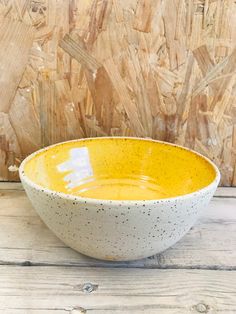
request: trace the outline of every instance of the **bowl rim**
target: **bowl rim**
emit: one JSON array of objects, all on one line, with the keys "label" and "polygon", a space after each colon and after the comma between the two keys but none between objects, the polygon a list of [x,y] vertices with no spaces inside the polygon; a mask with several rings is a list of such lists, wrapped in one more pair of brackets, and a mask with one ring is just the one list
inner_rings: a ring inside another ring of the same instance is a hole
[{"label": "bowl rim", "polygon": [[[63,199],[67,199],[73,201],[78,201],[90,204],[97,204],[99,203],[112,205],[116,205],[123,204],[121,205],[129,204],[129,206],[136,206],[144,203],[148,204],[167,203],[179,200],[187,199],[202,193],[209,191],[213,188],[218,186],[221,176],[220,172],[217,166],[208,158],[200,153],[195,151],[191,149],[177,144],[171,143],[165,141],[157,140],[147,137],[142,138],[142,137],[116,136],[101,136],[99,137],[94,137],[75,139],[61,142],[47,146],[36,151],[26,157],[21,163],[19,169],[19,174],[21,182],[24,184],[24,182],[32,188],[45,193],[49,195],[56,195]],[[200,157],[209,163],[213,168],[215,172],[215,177],[213,181],[209,184],[193,192],[172,197],[149,200],[112,200],[92,198],[83,197],[81,196],[62,192],[46,188],[36,183],[27,176],[24,171],[24,167],[29,160],[33,158],[37,155],[54,147],[69,143],[92,140],[98,140],[101,139],[127,139],[145,141],[156,143],[164,144],[170,146],[176,147],[190,152]]]}]

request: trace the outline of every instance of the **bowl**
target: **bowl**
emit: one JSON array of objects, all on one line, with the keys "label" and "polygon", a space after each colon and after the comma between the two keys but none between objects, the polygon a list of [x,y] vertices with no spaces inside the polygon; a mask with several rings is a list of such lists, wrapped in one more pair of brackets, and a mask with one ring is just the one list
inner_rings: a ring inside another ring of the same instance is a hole
[{"label": "bowl", "polygon": [[65,243],[72,248],[84,254],[95,258],[107,260],[134,260],[150,256],[165,250],[177,242],[193,225],[201,212],[208,204],[216,189],[220,179],[220,174],[216,166],[205,157],[191,150],[175,145],[155,140],[125,137],[102,137],[76,140],[56,144],[40,150],[27,157],[22,163],[19,170],[21,180],[28,196],[34,207],[47,226]]}]

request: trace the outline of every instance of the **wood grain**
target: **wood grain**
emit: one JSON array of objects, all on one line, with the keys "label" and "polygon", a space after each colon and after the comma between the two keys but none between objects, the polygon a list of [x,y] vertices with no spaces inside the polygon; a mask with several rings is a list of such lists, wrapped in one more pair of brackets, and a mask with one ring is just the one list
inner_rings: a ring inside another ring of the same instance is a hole
[{"label": "wood grain", "polygon": [[0,1],[0,37],[1,73],[0,96],[2,100],[0,107],[0,180],[18,180],[18,175],[11,166],[17,166],[25,156],[43,146],[73,138],[110,135],[118,135],[148,137],[177,143],[196,150],[213,160],[220,168],[222,175],[221,185],[226,186],[236,186],[236,100],[235,96],[236,84],[236,18],[236,3],[232,0],[199,1],[185,0],[148,1],[138,0],[120,1],[95,0],[81,1],[77,0],[23,1]]},{"label": "wood grain", "polygon": [[117,269],[62,267],[50,267],[50,271],[44,267],[35,267],[1,266],[0,271],[0,311],[10,310],[14,313],[15,309],[28,311],[35,310],[41,311],[66,310],[70,314],[82,313],[160,313],[186,313],[201,313],[200,309],[205,309],[205,313],[234,313],[236,309],[236,273],[224,271],[194,270],[168,270],[142,269]]},{"label": "wood grain", "polygon": [[[236,192],[234,188],[223,189],[219,190],[217,194],[198,222],[188,233],[183,239],[174,246],[161,254],[143,260],[128,262],[110,262],[100,261],[89,258],[74,251],[63,244],[44,224],[40,219],[27,198],[24,191],[20,190],[20,185],[8,184],[5,189],[1,189],[0,201],[1,205],[0,210],[0,264],[27,265],[54,265],[104,267],[121,267],[154,268],[165,269],[178,268],[189,269],[193,268],[202,269],[214,269],[229,270],[236,269],[236,239],[234,235],[236,231]],[[4,186],[3,182],[0,186]]]}]

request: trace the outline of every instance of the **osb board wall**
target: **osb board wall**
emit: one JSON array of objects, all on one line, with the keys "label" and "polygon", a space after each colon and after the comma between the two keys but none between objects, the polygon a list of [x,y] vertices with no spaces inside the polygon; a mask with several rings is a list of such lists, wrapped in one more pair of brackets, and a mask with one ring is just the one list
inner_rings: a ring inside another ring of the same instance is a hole
[{"label": "osb board wall", "polygon": [[231,0],[85,0],[0,0],[0,180],[17,180],[17,166],[26,155],[46,145],[74,138],[111,135],[119,135],[149,137],[177,143],[194,149],[213,159],[222,171],[222,185],[236,185],[236,104],[235,100],[236,82],[236,3]]}]

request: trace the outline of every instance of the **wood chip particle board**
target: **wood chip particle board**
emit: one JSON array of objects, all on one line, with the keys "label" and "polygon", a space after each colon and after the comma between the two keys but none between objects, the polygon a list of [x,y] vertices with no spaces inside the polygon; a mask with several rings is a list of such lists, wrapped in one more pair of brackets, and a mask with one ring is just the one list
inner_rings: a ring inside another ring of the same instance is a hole
[{"label": "wood chip particle board", "polygon": [[[0,122],[0,180],[18,180],[17,174],[9,171],[9,166],[17,165],[25,156],[43,146],[69,139],[95,136],[118,135],[148,137],[176,143],[195,149],[215,161],[222,173],[221,185],[236,185],[236,143],[235,139],[236,117],[236,18],[236,3],[231,0],[202,1],[168,0],[164,1],[122,0],[90,0],[86,1],[72,0],[59,0],[15,1],[9,2],[0,2],[0,81],[0,112],[4,114],[4,124]],[[12,135],[7,134],[10,127]]]}]

